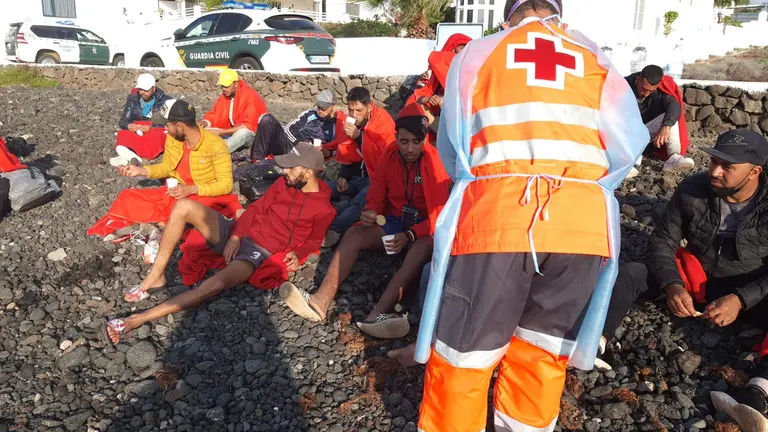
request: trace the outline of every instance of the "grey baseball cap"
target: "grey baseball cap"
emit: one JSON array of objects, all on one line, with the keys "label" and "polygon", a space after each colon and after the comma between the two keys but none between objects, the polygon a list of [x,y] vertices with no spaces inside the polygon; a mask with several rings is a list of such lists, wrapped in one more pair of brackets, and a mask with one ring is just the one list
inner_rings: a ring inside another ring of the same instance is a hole
[{"label": "grey baseball cap", "polygon": [[274,157],[275,162],[279,167],[284,168],[302,167],[319,171],[323,171],[324,159],[322,152],[311,144],[305,143],[298,143],[292,150],[285,154]]},{"label": "grey baseball cap", "polygon": [[328,109],[336,103],[336,99],[335,95],[332,90],[326,89],[319,93],[317,97],[316,103],[317,107],[318,107],[324,110]]}]

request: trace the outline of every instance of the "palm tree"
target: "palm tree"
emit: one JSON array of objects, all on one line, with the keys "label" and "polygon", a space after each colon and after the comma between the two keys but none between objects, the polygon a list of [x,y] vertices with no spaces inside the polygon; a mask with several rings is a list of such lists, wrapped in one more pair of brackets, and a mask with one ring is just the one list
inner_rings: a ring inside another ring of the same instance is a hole
[{"label": "palm tree", "polygon": [[365,0],[364,3],[370,9],[376,9],[383,8],[387,16],[396,17],[398,22],[408,30],[408,36],[415,38],[430,38],[434,37],[434,32],[429,24],[432,22],[439,22],[442,18],[446,10],[452,2],[451,0]]}]

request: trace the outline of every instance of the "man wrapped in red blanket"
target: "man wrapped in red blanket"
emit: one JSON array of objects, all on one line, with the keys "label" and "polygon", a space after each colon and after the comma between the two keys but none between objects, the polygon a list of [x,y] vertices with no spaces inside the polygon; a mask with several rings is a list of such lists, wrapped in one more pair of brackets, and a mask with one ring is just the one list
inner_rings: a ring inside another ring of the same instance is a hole
[{"label": "man wrapped in red blanket", "polygon": [[[195,258],[205,261],[213,266],[226,265],[224,269],[195,288],[143,312],[108,322],[106,330],[113,343],[118,343],[125,333],[155,319],[193,307],[224,290],[253,279],[285,278],[288,271],[296,271],[303,260],[318,250],[328,228],[336,213],[330,202],[330,188],[317,178],[324,161],[321,151],[310,144],[300,143],[288,154],[275,157],[275,161],[284,171],[284,177],[275,182],[261,199],[253,203],[237,221],[229,219],[206,207],[190,200],[179,200],[174,207],[161,239],[159,251],[151,270],[141,283],[125,292],[125,300],[131,302],[142,301],[149,296],[148,290],[165,287],[166,281],[164,273],[176,246],[181,239],[189,223],[223,261],[211,260],[210,255],[194,252]],[[189,265],[193,260],[185,255],[193,251],[186,250],[183,262]]]},{"label": "man wrapped in red blanket", "polygon": [[155,78],[151,74],[145,73],[138,77],[136,85],[127,98],[119,124],[121,131],[118,131],[115,148],[118,156],[109,160],[113,167],[128,164],[133,158],[153,160],[163,153],[167,136],[165,130],[162,126],[151,121],[152,116],[160,111],[166,102],[172,98],[161,89],[157,87]]},{"label": "man wrapped in red blanket", "polygon": [[225,142],[219,137],[195,124],[195,109],[185,101],[172,99],[166,102],[161,113],[155,116],[154,123],[164,123],[169,133],[166,150],[161,162],[143,167],[131,165],[119,166],[120,174],[130,177],[142,176],[154,179],[168,179],[173,183],[170,188],[128,189],[121,192],[106,215],[88,230],[88,235],[104,236],[136,223],[164,223],[168,218],[177,199],[188,198],[233,216],[240,207],[237,197],[231,194],[233,186],[232,163]]}]

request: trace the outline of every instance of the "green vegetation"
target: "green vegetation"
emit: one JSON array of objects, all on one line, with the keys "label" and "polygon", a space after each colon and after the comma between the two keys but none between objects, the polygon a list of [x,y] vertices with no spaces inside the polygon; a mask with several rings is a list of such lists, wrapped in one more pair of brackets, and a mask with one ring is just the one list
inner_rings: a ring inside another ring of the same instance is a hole
[{"label": "green vegetation", "polygon": [[7,67],[0,68],[0,87],[15,86],[23,86],[41,88],[46,87],[59,87],[59,82],[46,78],[35,68],[27,66],[9,66]]},{"label": "green vegetation", "polygon": [[725,16],[727,17],[724,17],[722,22],[727,26],[742,27],[742,23],[729,16]]},{"label": "green vegetation", "polygon": [[444,21],[449,8],[454,2],[450,0],[364,0],[364,2],[369,8],[376,9],[382,8],[389,17],[408,31],[408,37],[423,39],[430,39],[435,37],[434,28],[437,23]]},{"label": "green vegetation", "polygon": [[665,21],[664,26],[664,35],[667,36],[672,32],[672,24],[676,21],[679,16],[679,13],[675,11],[670,11],[665,13],[664,17]]},{"label": "green vegetation", "polygon": [[750,0],[715,0],[714,4],[716,8],[727,8],[735,6],[749,5],[750,4]]},{"label": "green vegetation", "polygon": [[322,27],[329,33],[336,38],[372,37],[397,37],[399,33],[399,29],[394,25],[386,22],[373,20],[364,20],[356,19],[348,23],[321,23]]}]

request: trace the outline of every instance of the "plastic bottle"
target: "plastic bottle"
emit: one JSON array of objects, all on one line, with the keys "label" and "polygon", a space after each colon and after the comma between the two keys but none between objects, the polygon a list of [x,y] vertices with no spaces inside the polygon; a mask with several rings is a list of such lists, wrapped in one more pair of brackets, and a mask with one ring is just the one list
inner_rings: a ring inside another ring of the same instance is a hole
[{"label": "plastic bottle", "polygon": [[683,48],[679,42],[674,48],[670,54],[665,68],[665,74],[672,77],[673,79],[678,80],[682,78],[684,63],[684,57]]},{"label": "plastic bottle", "polygon": [[646,48],[639,44],[632,52],[632,58],[630,66],[630,73],[634,73],[639,72],[646,66],[647,52]]}]

